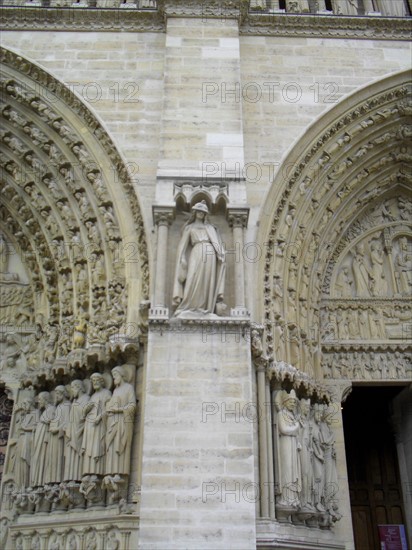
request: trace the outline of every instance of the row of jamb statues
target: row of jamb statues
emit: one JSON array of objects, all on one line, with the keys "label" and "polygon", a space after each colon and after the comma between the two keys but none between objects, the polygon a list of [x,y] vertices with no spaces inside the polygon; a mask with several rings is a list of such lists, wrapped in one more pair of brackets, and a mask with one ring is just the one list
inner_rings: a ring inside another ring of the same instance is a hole
[{"label": "row of jamb statues", "polygon": [[38,408],[34,409],[34,399],[25,399],[16,410],[16,437],[12,440],[11,457],[8,470],[13,481],[12,500],[18,512],[45,511],[77,507],[110,504],[117,502],[126,496],[127,478],[130,472],[130,458],[136,402],[134,387],[127,380],[127,370],[121,365],[111,370],[115,387],[113,394],[106,386],[105,377],[100,373],[91,374],[90,380],[93,392],[91,397],[86,390],[87,385],[81,380],[73,380],[70,387],[72,398],[70,402],[65,386],[57,386],[54,390],[54,405],[49,392],[43,391],[37,395]]},{"label": "row of jamb statues", "polygon": [[289,393],[284,390],[278,391],[275,397],[275,404],[277,412],[276,424],[277,428],[278,486],[276,502],[276,514],[279,521],[315,527],[328,528],[342,517],[338,510],[338,478],[336,460],[335,438],[331,425],[334,421],[334,409],[318,402],[312,405],[309,399],[298,399],[293,388]]}]

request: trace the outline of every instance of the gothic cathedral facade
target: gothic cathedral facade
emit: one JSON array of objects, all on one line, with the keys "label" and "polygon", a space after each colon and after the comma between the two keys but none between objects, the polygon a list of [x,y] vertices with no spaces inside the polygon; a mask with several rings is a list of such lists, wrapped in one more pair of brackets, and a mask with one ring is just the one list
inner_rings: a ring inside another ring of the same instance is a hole
[{"label": "gothic cathedral facade", "polygon": [[412,548],[412,226],[411,163],[412,157],[411,0],[3,0],[1,65],[0,356],[0,547],[9,550],[232,550],[271,549],[373,550],[398,537],[400,549]]}]

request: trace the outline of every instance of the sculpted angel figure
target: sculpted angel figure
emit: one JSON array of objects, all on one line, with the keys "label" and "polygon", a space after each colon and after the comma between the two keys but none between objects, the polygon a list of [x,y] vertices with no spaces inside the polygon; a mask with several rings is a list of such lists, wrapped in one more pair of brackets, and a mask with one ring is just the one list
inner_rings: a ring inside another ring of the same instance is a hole
[{"label": "sculpted angel figure", "polygon": [[173,297],[174,304],[178,306],[175,313],[175,317],[194,316],[214,315],[217,302],[223,302],[225,271],[225,251],[218,231],[208,220],[208,208],[204,200],[192,206],[192,215],[186,224],[178,248],[176,270],[174,282]]}]

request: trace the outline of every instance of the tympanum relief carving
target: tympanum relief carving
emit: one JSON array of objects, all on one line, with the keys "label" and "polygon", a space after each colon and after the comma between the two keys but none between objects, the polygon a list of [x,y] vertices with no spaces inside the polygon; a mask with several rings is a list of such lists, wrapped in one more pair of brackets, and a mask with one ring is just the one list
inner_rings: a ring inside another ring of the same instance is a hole
[{"label": "tympanum relief carving", "polygon": [[411,223],[412,203],[406,195],[400,193],[395,197],[388,197],[367,209],[364,214],[349,227],[342,241],[338,246],[328,267],[331,276],[326,278],[326,286],[330,280],[330,296],[322,300],[320,316],[324,377],[329,378],[344,378],[360,380],[410,379],[412,373],[410,368],[412,315],[410,305],[412,290],[412,228]]}]

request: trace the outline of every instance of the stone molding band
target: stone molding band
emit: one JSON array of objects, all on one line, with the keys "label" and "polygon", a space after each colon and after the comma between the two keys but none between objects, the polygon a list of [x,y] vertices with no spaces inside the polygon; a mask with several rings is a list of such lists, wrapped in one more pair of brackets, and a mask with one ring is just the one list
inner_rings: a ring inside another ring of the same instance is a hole
[{"label": "stone molding band", "polygon": [[203,12],[200,5],[196,10],[186,6],[177,8],[160,6],[160,10],[136,10],[89,8],[33,8],[22,6],[3,6],[0,23],[3,30],[33,30],[44,29],[58,31],[73,31],[116,32],[120,31],[137,32],[165,32],[167,18],[176,17],[186,17],[208,19],[238,19],[240,23],[240,35],[289,36],[308,38],[345,38],[388,40],[409,40],[412,29],[412,20],[407,18],[387,17],[372,17],[362,16],[350,17],[327,15],[302,15],[248,14],[243,11],[209,5]]}]

